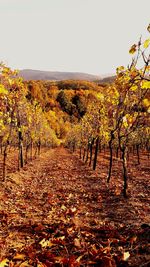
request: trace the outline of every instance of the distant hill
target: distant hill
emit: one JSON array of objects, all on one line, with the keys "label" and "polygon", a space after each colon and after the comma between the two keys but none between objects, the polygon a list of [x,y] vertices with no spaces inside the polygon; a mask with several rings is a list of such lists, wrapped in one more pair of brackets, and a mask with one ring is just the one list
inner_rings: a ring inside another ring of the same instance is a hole
[{"label": "distant hill", "polygon": [[19,75],[21,77],[25,80],[52,80],[56,81],[65,80],[85,80],[90,81],[99,80],[100,78],[100,76],[93,75],[85,73],[73,72],[64,72],[44,71],[28,69],[23,69],[25,70],[20,70]]},{"label": "distant hill", "polygon": [[100,80],[100,83],[110,83],[114,82],[114,81],[116,77],[115,75],[111,76],[108,76]]},{"label": "distant hill", "polygon": [[109,73],[107,77],[107,75],[104,77],[98,80],[96,80],[96,83],[97,85],[105,87],[106,86],[109,84],[111,84],[115,81],[116,77],[116,75],[109,75]]}]

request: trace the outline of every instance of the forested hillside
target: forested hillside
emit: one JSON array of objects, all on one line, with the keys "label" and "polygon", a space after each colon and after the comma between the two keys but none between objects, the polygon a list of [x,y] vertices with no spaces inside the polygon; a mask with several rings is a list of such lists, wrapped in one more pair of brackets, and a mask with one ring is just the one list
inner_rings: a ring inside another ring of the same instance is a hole
[{"label": "forested hillside", "polygon": [[97,75],[94,75],[85,73],[75,72],[67,72],[49,71],[44,71],[28,69],[24,69],[26,70],[20,70],[18,74],[21,77],[25,80],[56,80],[54,81],[62,80],[66,80],[70,79],[77,80],[82,80],[93,81],[101,78]]},{"label": "forested hillside", "polygon": [[69,131],[73,125],[80,121],[80,119],[84,116],[91,101],[96,100],[99,92],[104,89],[93,82],[66,80],[67,81],[54,82],[44,81],[46,82],[40,81],[32,81],[24,82],[24,84],[27,88],[27,93],[26,97],[28,102],[32,103],[35,101],[40,105],[44,113],[49,124],[54,131],[59,141],[64,142],[66,135]]}]

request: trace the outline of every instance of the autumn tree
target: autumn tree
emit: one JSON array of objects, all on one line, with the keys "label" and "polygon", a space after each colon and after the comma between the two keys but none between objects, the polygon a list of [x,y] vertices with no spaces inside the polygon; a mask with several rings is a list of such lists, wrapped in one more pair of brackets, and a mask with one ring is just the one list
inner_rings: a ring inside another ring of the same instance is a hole
[{"label": "autumn tree", "polygon": [[[148,96],[150,87],[149,72],[150,54],[146,55],[147,49],[149,47],[150,41],[149,39],[142,43],[141,38],[137,45],[133,45],[130,50],[131,55],[136,52],[136,56],[132,60],[131,65],[126,68],[122,66],[117,69],[117,77],[113,86],[116,93],[116,101],[110,105],[110,111],[111,115],[110,122],[110,139],[109,143],[110,153],[110,165],[108,177],[107,181],[109,182],[111,174],[112,162],[112,147],[114,140],[117,140],[118,145],[120,150],[122,154],[123,174],[124,180],[124,187],[123,191],[125,198],[127,195],[128,181],[127,160],[127,156],[129,144],[133,141],[131,140],[135,132],[139,132],[148,123],[149,103]],[[143,65],[139,70],[137,66],[139,58],[143,58]],[[144,102],[148,104],[144,105]]]}]

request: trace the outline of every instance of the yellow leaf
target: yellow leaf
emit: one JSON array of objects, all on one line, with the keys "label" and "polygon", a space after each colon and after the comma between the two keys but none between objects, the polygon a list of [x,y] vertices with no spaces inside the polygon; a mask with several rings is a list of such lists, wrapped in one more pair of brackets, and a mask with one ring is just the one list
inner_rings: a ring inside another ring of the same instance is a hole
[{"label": "yellow leaf", "polygon": [[150,105],[150,100],[146,98],[144,100],[143,98],[143,103],[145,107],[149,107]]},{"label": "yellow leaf", "polygon": [[32,117],[30,116],[28,116],[28,122],[31,123],[32,121]]},{"label": "yellow leaf", "polygon": [[47,247],[49,243],[49,240],[46,240],[45,238],[43,239],[38,243],[43,247]]},{"label": "yellow leaf", "polygon": [[130,54],[134,54],[136,51],[136,49],[137,45],[135,44],[133,45],[132,45],[129,51]]},{"label": "yellow leaf", "polygon": [[146,40],[145,41],[143,45],[145,49],[146,48],[150,45],[150,39],[148,39]]},{"label": "yellow leaf", "polygon": [[8,124],[9,123],[11,122],[11,118],[9,117],[7,120]]},{"label": "yellow leaf", "polygon": [[62,204],[61,209],[65,211],[67,209],[65,205],[63,205]]},{"label": "yellow leaf", "polygon": [[79,256],[76,260],[76,262],[78,262],[79,263],[83,257],[85,255],[83,255]]},{"label": "yellow leaf", "polygon": [[142,83],[141,88],[144,89],[150,89],[150,81],[142,81]]},{"label": "yellow leaf", "polygon": [[126,261],[127,261],[130,256],[130,253],[128,252],[124,252],[123,255],[123,260]]},{"label": "yellow leaf", "polygon": [[133,85],[131,88],[132,91],[136,91],[138,88],[138,86],[137,85]]},{"label": "yellow leaf", "polygon": [[2,84],[0,84],[0,94],[8,94],[8,92]]},{"label": "yellow leaf", "polygon": [[126,129],[128,126],[128,124],[126,116],[124,116],[123,119],[123,124]]},{"label": "yellow leaf", "polygon": [[38,243],[43,247],[41,248],[50,247],[54,245],[50,240],[46,240],[45,238],[43,239]]},{"label": "yellow leaf", "polygon": [[4,67],[2,72],[3,74],[7,74],[7,76],[10,72],[10,69],[6,67]]},{"label": "yellow leaf", "polygon": [[98,93],[97,95],[98,96],[96,97],[102,101],[104,100],[104,95],[102,93]]},{"label": "yellow leaf", "polygon": [[7,258],[3,260],[0,262],[0,267],[8,267],[9,265],[9,260]]},{"label": "yellow leaf", "polygon": [[125,67],[124,66],[120,66],[117,68],[117,72],[124,71],[125,69]]}]

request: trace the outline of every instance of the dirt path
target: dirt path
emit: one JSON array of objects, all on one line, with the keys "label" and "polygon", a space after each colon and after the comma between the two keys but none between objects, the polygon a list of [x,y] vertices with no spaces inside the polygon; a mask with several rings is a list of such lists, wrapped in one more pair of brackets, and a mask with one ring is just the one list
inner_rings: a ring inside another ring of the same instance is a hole
[{"label": "dirt path", "polygon": [[[126,235],[126,228],[129,232],[129,236],[133,234],[133,229],[138,229],[143,225],[147,225],[150,221],[149,198],[148,183],[146,179],[149,176],[138,178],[141,180],[133,181],[130,190],[133,192],[127,201],[118,192],[120,189],[120,182],[119,177],[115,177],[116,181],[113,179],[109,186],[106,183],[107,166],[103,161],[103,166],[94,172],[80,160],[77,156],[72,154],[63,148],[58,148],[46,152],[37,159],[31,162],[20,172],[16,172],[8,175],[5,183],[1,185],[0,200],[1,198],[0,213],[1,222],[0,235],[0,258],[8,257],[12,258],[18,251],[22,251],[23,247],[28,247],[36,241],[47,237],[45,227],[52,225],[58,225],[67,225],[70,230],[73,224],[76,229],[85,229],[88,233],[92,231],[92,233],[98,241],[97,230],[105,225],[109,226],[109,230],[116,229],[122,229],[122,234]],[[76,241],[75,247],[79,249],[83,248],[79,241],[79,237],[74,238]],[[115,234],[110,238],[119,238]],[[57,266],[75,266],[75,265],[59,265]],[[23,266],[37,266],[32,264]],[[55,265],[40,265],[43,266],[56,266]],[[64,232],[58,235],[64,236]],[[109,238],[105,236],[104,240]],[[89,265],[80,265],[84,267]],[[11,265],[14,266],[22,266],[20,265]],[[94,264],[90,266],[98,266]],[[53,229],[52,232],[57,231]]]}]

